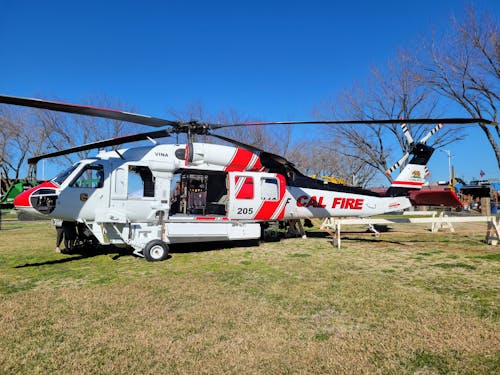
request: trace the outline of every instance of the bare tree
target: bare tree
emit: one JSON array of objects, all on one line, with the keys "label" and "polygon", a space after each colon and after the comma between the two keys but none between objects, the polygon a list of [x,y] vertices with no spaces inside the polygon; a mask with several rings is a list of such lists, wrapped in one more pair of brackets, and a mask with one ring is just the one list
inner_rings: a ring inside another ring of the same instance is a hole
[{"label": "bare tree", "polygon": [[[221,129],[215,132],[266,151],[283,156],[292,162],[307,175],[311,174],[333,176],[351,183],[354,179],[356,184],[364,186],[374,177],[374,171],[358,159],[348,158],[339,152],[340,145],[336,142],[325,142],[320,139],[316,139],[293,142],[293,136],[292,126],[273,125],[267,126],[254,126],[250,125]],[[245,117],[235,110],[220,111],[215,115],[209,115],[200,101],[194,101],[182,111],[170,111],[172,117],[180,121],[198,120],[222,125],[227,124],[242,124],[259,120]],[[216,138],[204,137],[203,142],[221,142]]]},{"label": "bare tree", "polygon": [[[32,110],[33,121],[39,129],[43,129],[47,136],[43,151],[47,152],[65,149],[105,139],[117,137],[126,133],[132,132],[137,130],[138,126],[120,121],[87,116],[73,115],[57,112],[42,110]],[[85,105],[107,108],[119,109],[132,112],[133,110],[128,106],[118,101],[105,96],[87,98],[84,102]],[[57,160],[62,164],[72,164],[76,160],[88,157],[89,153],[94,152],[91,150],[63,156]]]},{"label": "bare tree", "polygon": [[366,186],[373,180],[376,171],[359,158],[346,157],[341,144],[335,140],[326,142],[320,139],[312,139],[293,143],[288,154],[288,159],[307,175],[312,175],[333,177],[338,180],[342,180],[349,184],[361,186]]},{"label": "bare tree", "polygon": [[[440,38],[434,37],[429,44],[428,48],[429,54],[419,59],[419,63],[422,70],[423,82],[436,92],[457,104],[473,118],[487,118],[498,122],[498,111],[500,96],[500,33],[498,21],[487,15],[477,17],[473,8],[469,7],[463,21],[452,19],[453,28]],[[500,128],[497,126],[493,129],[484,124],[478,124],[490,144],[500,167]]]},{"label": "bare tree", "polygon": [[[241,126],[237,127],[230,127],[215,131],[217,133],[269,152],[285,156],[289,150],[292,139],[292,128],[289,126]],[[170,115],[178,121],[189,121],[194,120],[216,124],[224,125],[229,124],[243,124],[247,122],[251,122],[258,121],[258,119],[246,117],[234,109],[219,111],[215,114],[209,114],[201,101],[197,100],[192,102],[183,111],[169,110]],[[208,137],[202,137],[203,142],[224,143],[216,138]]]},{"label": "bare tree", "polygon": [[[37,109],[30,109],[4,105],[0,105],[0,172],[3,180],[12,179],[19,179],[24,170],[24,165],[28,157],[46,152],[60,150],[82,144],[121,135],[126,131],[132,131],[136,126],[117,121],[72,115]],[[122,104],[104,97],[87,99],[86,104],[102,107],[119,108],[125,108]],[[59,159],[60,163],[72,163],[77,158],[85,158],[89,153],[81,153],[73,155],[69,155]],[[35,176],[34,170],[29,165],[27,176]]]},{"label": "bare tree", "polygon": [[25,109],[9,107],[10,106],[0,106],[0,159],[2,179],[19,179],[26,159],[30,154],[39,152],[43,147],[48,135],[44,128],[37,127],[30,119],[30,111]]},{"label": "bare tree", "polygon": [[[356,84],[352,87],[341,92],[334,102],[322,104],[316,111],[317,116],[321,118],[344,118],[360,120],[369,120],[385,118],[409,118],[431,117],[436,110],[437,103],[436,99],[432,97],[430,88],[422,84],[419,76],[414,67],[413,58],[407,53],[400,50],[395,61],[389,63],[385,73],[375,68],[371,73],[371,77],[365,85]],[[402,131],[399,125],[388,124],[384,125],[333,126],[329,129],[335,136],[339,134],[343,146],[340,151],[344,156],[357,159],[383,173],[388,169],[393,162],[394,154],[398,151],[400,156],[408,152],[411,146]],[[449,128],[438,133],[430,143],[435,147],[441,147],[462,138],[461,134],[458,129]],[[420,140],[431,127],[427,125],[407,125],[414,141]],[[392,177],[386,176],[390,182]]]}]

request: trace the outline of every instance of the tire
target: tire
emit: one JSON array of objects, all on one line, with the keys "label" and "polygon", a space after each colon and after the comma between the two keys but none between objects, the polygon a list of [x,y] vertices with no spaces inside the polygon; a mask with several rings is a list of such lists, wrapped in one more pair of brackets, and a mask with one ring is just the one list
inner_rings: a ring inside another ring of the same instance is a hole
[{"label": "tire", "polygon": [[152,240],[147,244],[143,250],[143,254],[146,260],[153,262],[154,261],[162,261],[167,259],[169,253],[169,249],[168,245],[164,242],[160,240]]}]

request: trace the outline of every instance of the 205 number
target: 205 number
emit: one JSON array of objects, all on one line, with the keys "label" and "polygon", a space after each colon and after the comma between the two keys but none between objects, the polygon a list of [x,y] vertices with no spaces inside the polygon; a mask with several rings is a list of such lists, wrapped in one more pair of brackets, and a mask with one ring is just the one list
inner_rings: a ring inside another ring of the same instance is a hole
[{"label": "205 number", "polygon": [[249,214],[253,214],[254,211],[253,208],[238,208],[237,210],[237,214],[245,214],[243,215]]}]

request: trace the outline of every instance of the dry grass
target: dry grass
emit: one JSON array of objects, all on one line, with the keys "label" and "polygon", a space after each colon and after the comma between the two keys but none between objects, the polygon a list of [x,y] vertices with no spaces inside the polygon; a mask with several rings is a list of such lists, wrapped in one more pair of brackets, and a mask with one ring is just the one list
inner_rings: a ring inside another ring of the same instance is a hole
[{"label": "dry grass", "polygon": [[500,373],[500,336],[498,332],[499,251],[480,242],[481,238],[470,233],[457,235],[420,233],[407,235],[386,233],[379,240],[363,234],[346,234],[341,253],[334,249],[327,238],[292,239],[250,247],[219,248],[198,245],[177,250],[167,262],[151,263],[133,257],[104,254],[88,257],[53,254],[54,232],[47,223],[12,223],[4,226],[0,233],[0,368],[1,374],[22,373],[110,373],[458,373]]}]

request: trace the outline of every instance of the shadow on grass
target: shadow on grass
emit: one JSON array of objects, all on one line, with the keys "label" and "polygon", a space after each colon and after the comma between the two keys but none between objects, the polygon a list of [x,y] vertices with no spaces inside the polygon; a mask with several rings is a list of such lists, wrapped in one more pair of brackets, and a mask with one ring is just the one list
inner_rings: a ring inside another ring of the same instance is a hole
[{"label": "shadow on grass", "polygon": [[36,267],[45,265],[49,265],[62,264],[66,263],[94,257],[102,255],[109,255],[114,254],[111,259],[115,260],[123,256],[133,256],[132,249],[126,249],[115,247],[109,247],[100,246],[96,248],[85,247],[87,248],[78,248],[71,251],[61,253],[64,255],[77,255],[75,256],[42,262],[28,263],[12,267],[18,269],[16,268]]},{"label": "shadow on grass", "polygon": [[[49,260],[44,262],[40,262],[26,263],[22,265],[19,265],[12,267],[17,269],[21,268],[42,266],[47,265],[54,265],[77,261],[102,255],[111,255],[111,259],[116,260],[124,256],[133,256],[133,248],[122,248],[111,246],[99,246],[94,248],[90,247],[73,249],[71,252],[64,252],[61,254],[71,256],[60,259]],[[216,251],[239,247],[258,247],[258,241],[227,241],[225,242],[193,243],[181,244],[175,244],[170,246],[170,253],[190,253]],[[169,254],[165,260],[172,258]]]},{"label": "shadow on grass", "polygon": [[[376,238],[372,238],[352,237],[346,237],[342,236],[341,239],[343,241],[354,241],[362,243],[378,243],[382,244],[386,243],[402,245],[408,245],[406,244],[408,243],[395,240],[380,239],[382,238],[380,237]],[[415,241],[410,241],[413,242],[417,242]]]},{"label": "shadow on grass", "polygon": [[308,238],[326,238],[330,237],[330,234],[326,233],[328,232],[316,231],[306,231],[305,233]]},{"label": "shadow on grass", "polygon": [[[133,256],[133,248],[123,248],[107,245],[109,246],[83,247],[74,249],[70,252],[62,253],[71,256],[71,257],[40,262],[27,263],[22,265],[14,266],[14,268],[21,268],[60,264],[77,261],[102,255],[112,255],[111,259],[116,260],[124,256]],[[233,241],[222,241],[198,243],[173,244],[169,246],[169,252],[173,254],[209,252],[226,250],[236,248],[258,248],[261,241],[257,240],[235,240]],[[388,243],[404,245],[403,242],[380,239],[362,238],[356,237],[342,236],[342,240],[365,242],[373,242]],[[328,233],[319,231],[307,231],[305,235],[309,238],[323,238],[327,239],[331,236]],[[275,240],[265,242],[280,242],[286,240],[285,236],[280,233]],[[170,254],[166,260],[171,258]],[[356,232],[351,234],[355,236]]]},{"label": "shadow on grass", "polygon": [[[353,232],[343,231],[341,234],[341,241],[352,241],[374,243],[376,242],[381,243],[387,243],[405,245],[405,243],[399,241],[389,240],[382,237],[372,238],[376,235],[368,230],[364,231],[359,231]],[[306,232],[306,236],[309,238],[324,238],[328,239],[333,240],[330,234],[326,232],[314,231]],[[392,230],[384,226],[375,227],[380,233],[389,232]],[[365,237],[368,233],[371,234],[370,238]],[[363,238],[358,236],[363,235]]]},{"label": "shadow on grass", "polygon": [[196,243],[176,244],[170,245],[170,253],[192,253],[214,251],[218,251],[241,247],[259,247],[259,240],[247,240],[245,241],[220,241],[214,242]]},{"label": "shadow on grass", "polygon": [[[217,251],[235,248],[247,247],[250,248],[258,248],[261,243],[281,242],[291,238],[300,238],[299,236],[295,237],[286,237],[284,233],[278,232],[275,237],[264,240],[257,239],[249,240],[216,241],[212,242],[200,242],[196,243],[174,244],[170,245],[170,253],[193,253],[211,251]],[[328,238],[329,234],[325,232],[313,231],[309,232],[305,231],[308,238]]]}]

